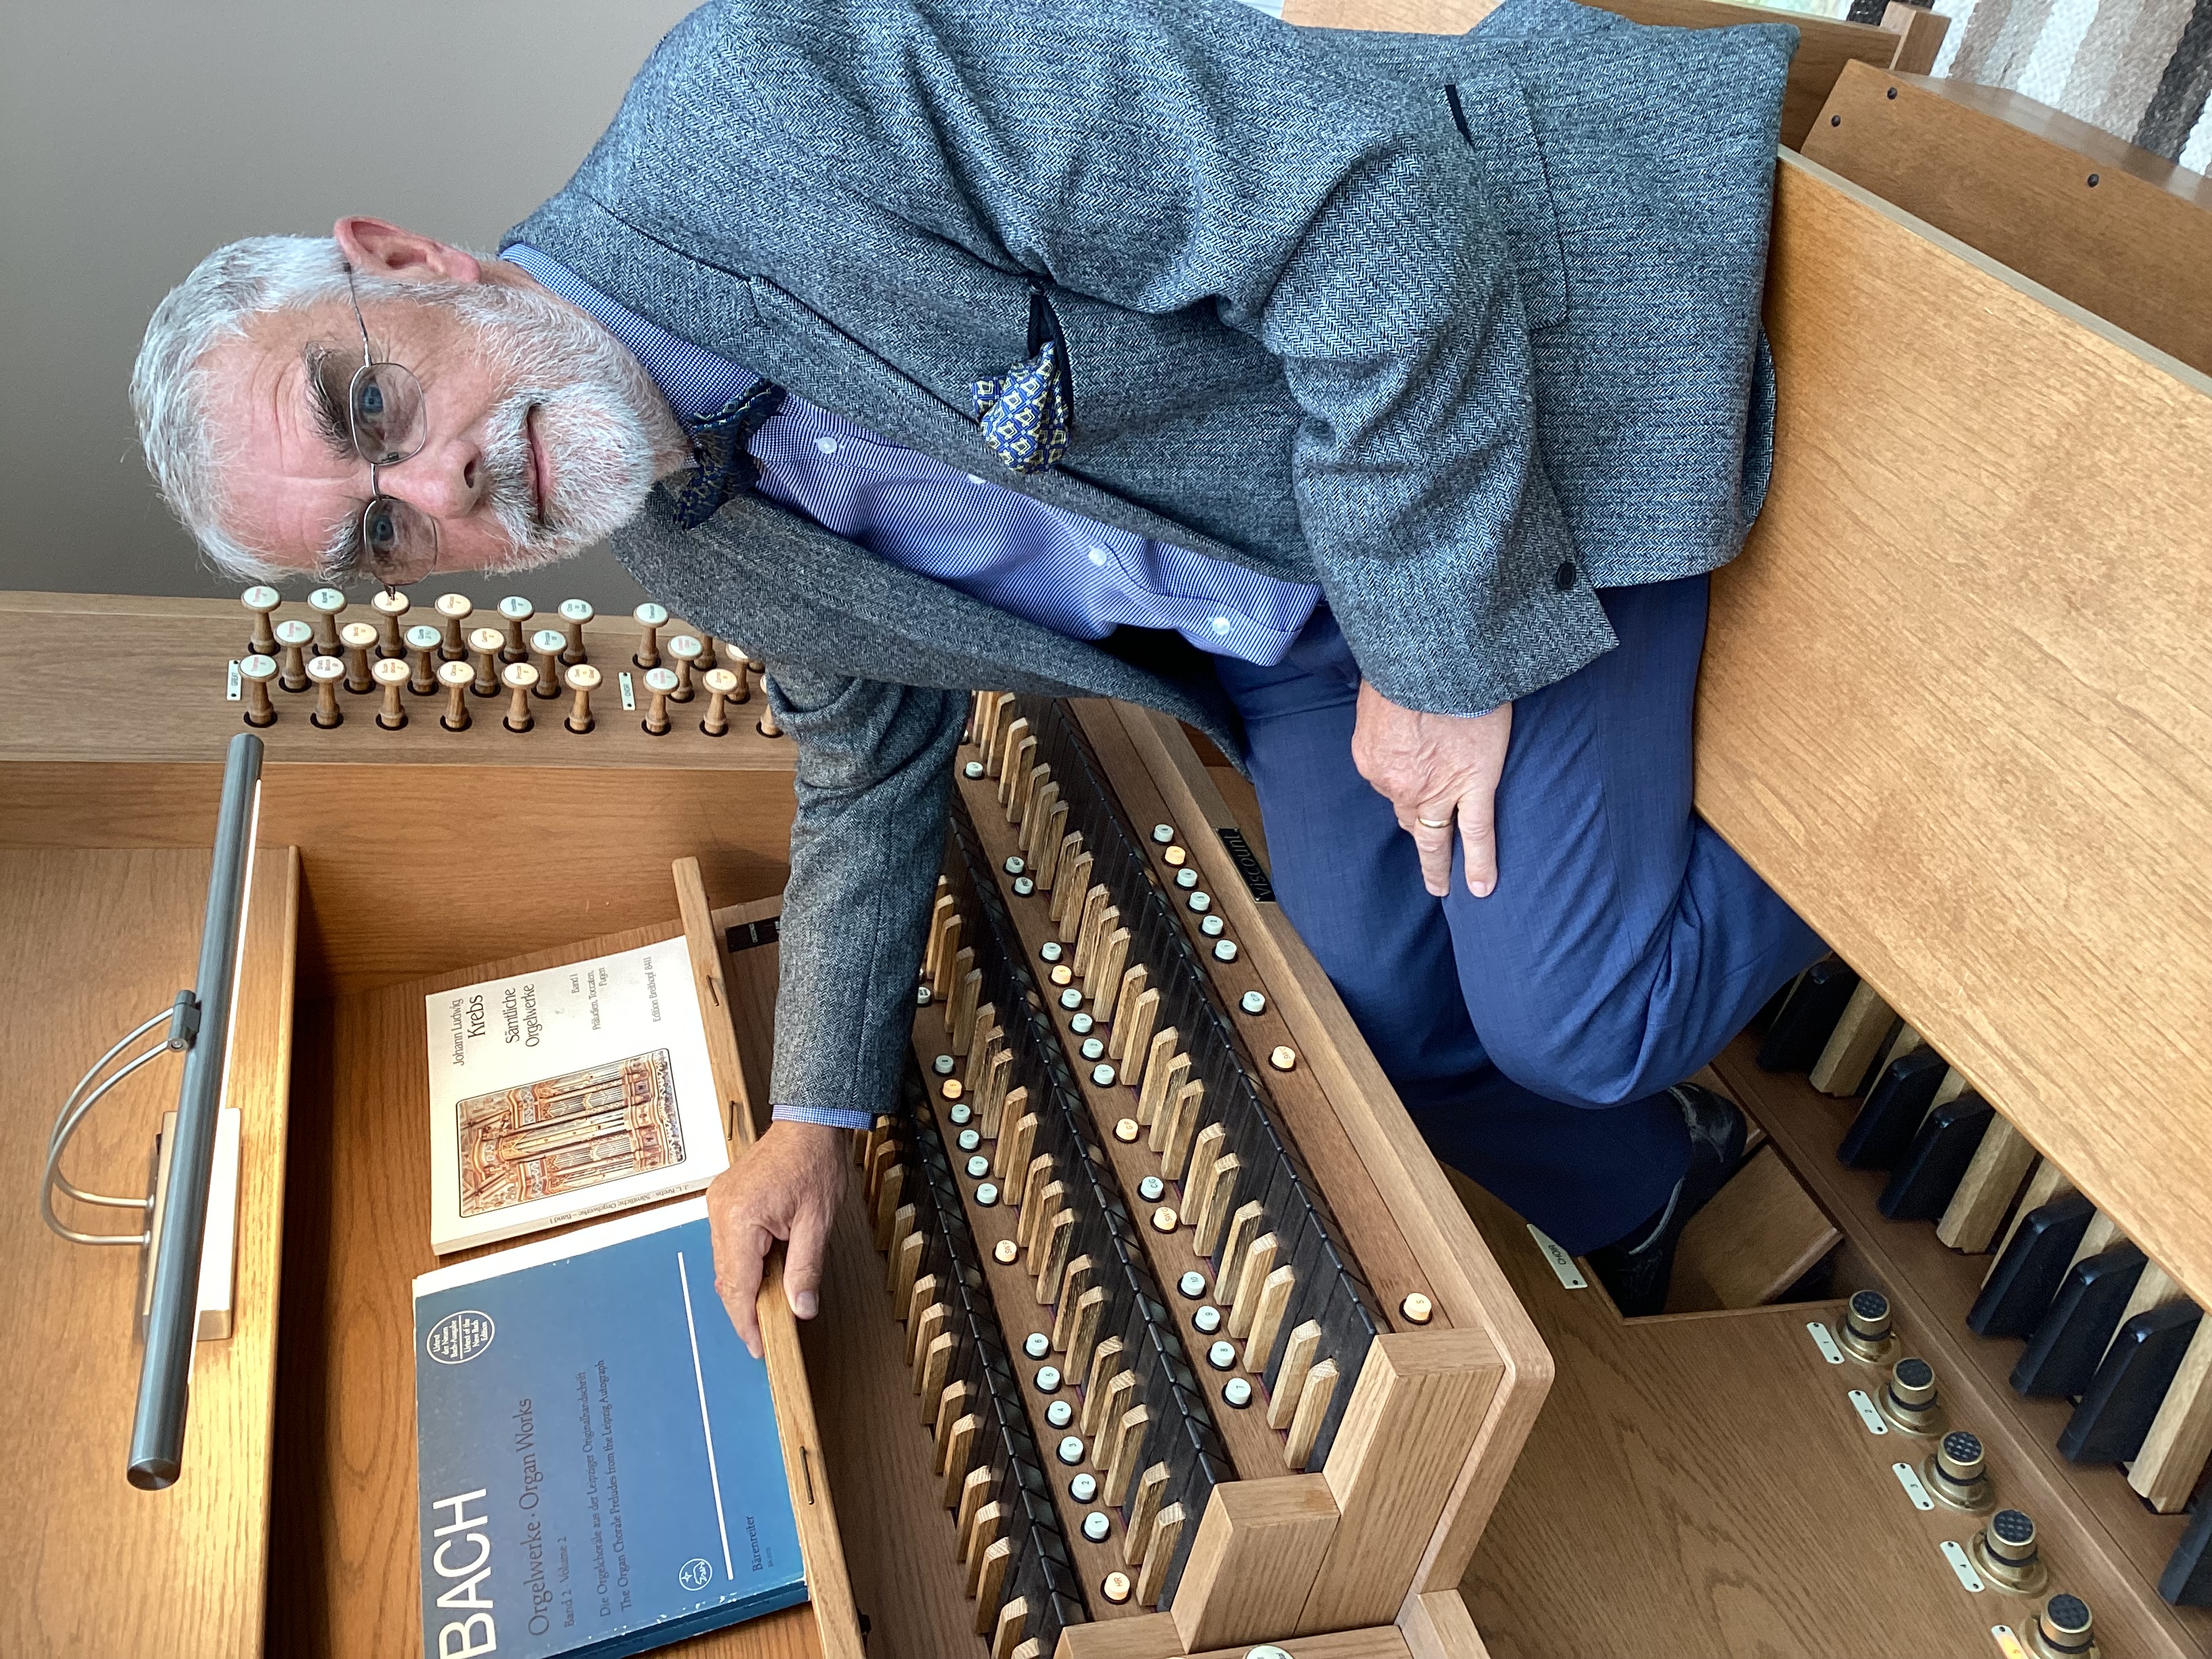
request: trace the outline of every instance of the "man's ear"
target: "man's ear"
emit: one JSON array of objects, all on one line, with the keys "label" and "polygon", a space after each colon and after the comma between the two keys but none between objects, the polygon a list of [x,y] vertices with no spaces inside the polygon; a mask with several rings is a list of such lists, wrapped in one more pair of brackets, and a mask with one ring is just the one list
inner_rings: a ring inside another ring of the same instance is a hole
[{"label": "man's ear", "polygon": [[346,260],[357,270],[373,275],[404,281],[441,281],[473,283],[486,280],[481,262],[465,251],[368,216],[349,216],[337,220],[332,233]]}]

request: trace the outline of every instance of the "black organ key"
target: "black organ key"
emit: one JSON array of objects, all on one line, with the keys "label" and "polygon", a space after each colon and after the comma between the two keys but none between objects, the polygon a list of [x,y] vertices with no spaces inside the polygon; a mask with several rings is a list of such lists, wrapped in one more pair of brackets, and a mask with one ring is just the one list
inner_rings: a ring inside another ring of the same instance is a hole
[{"label": "black organ key", "polygon": [[2048,1312],[2038,1325],[2010,1378],[2015,1391],[2029,1396],[2072,1396],[2085,1392],[2147,1261],[2142,1251],[2124,1240],[2069,1268]]},{"label": "black organ key", "polygon": [[2074,1192],[2030,1212],[2009,1241],[1968,1313],[1966,1324],[1975,1334],[1987,1337],[2025,1337],[2033,1332],[2051,1304],[2096,1209],[2086,1196]]},{"label": "black organ key", "polygon": [[2118,1463],[2136,1456],[2202,1318],[2198,1309],[2186,1302],[2176,1302],[2137,1314],[2123,1323],[2057,1443],[2061,1453],[2074,1462]]},{"label": "black organ key", "polygon": [[1132,927],[1130,961],[1148,968],[1147,987],[1162,991],[1161,1018],[1154,1024],[1156,1031],[1175,1022],[1167,1017],[1170,1007],[1181,1008],[1181,998],[1188,988],[1188,976],[1170,971],[1173,959],[1173,934],[1178,925],[1164,906],[1149,902],[1135,903]]},{"label": "black organ key", "polygon": [[[1186,1516],[1203,1516],[1215,1485],[1235,1480],[1230,1462],[1216,1449],[1202,1445],[1192,1436],[1177,1448],[1181,1462],[1170,1461],[1170,1480],[1167,1501],[1182,1504]],[[1180,1537],[1164,1582],[1159,1606],[1170,1606],[1196,1536],[1197,1525],[1187,1522]]]},{"label": "black organ key", "polygon": [[1291,1261],[1295,1276],[1292,1294],[1267,1358],[1264,1380],[1272,1398],[1282,1382],[1282,1370],[1291,1335],[1298,1327],[1310,1322],[1317,1322],[1330,1295],[1329,1269],[1332,1264],[1322,1230],[1309,1225],[1293,1248]]},{"label": "black organ key", "polygon": [[[1302,1226],[1305,1207],[1304,1188],[1290,1159],[1276,1152],[1250,1187],[1251,1198],[1260,1205],[1260,1219],[1246,1231],[1247,1253],[1252,1242],[1272,1233],[1277,1240],[1276,1265],[1288,1265],[1291,1244]],[[1233,1299],[1238,1285],[1233,1282],[1224,1291],[1224,1297]]]},{"label": "black organ key", "polygon": [[1893,1169],[1908,1155],[1949,1066],[1941,1056],[1924,1046],[1897,1059],[1881,1071],[1838,1146],[1836,1158],[1848,1168]]},{"label": "black organ key", "polygon": [[2212,1607],[2212,1498],[2200,1498],[2191,1519],[2158,1581],[2159,1595],[2171,1605],[2196,1607]]},{"label": "black organ key", "polygon": [[1322,1470],[1379,1325],[1369,1305],[1371,1297],[1362,1297],[1366,1286],[1346,1268],[1327,1238],[1322,1241],[1331,1274],[1331,1294],[1320,1318],[1322,1330],[1319,1357],[1334,1360],[1338,1368],[1337,1380],[1306,1467],[1308,1473]]},{"label": "black organ key", "polygon": [[1070,1249],[1070,1260],[1086,1256],[1092,1263],[1091,1284],[1097,1284],[1109,1252],[1110,1223],[1103,1196],[1092,1178],[1084,1158],[1073,1171],[1078,1177],[1068,1183],[1068,1194],[1064,1200],[1075,1215]]},{"label": "black organ key", "polygon": [[1770,1026],[1757,1054],[1757,1065],[1767,1071],[1808,1072],[1819,1058],[1857,985],[1856,973],[1832,957],[1807,969]]},{"label": "black organ key", "polygon": [[1892,1220],[1935,1220],[1942,1215],[1996,1114],[1978,1096],[1968,1093],[1929,1111],[1879,1200],[1881,1212]]}]

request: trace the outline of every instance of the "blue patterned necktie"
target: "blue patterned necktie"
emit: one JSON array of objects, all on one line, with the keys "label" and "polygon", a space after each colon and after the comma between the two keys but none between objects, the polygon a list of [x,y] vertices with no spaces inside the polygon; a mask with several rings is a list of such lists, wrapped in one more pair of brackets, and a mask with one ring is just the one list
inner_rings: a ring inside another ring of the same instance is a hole
[{"label": "blue patterned necktie", "polygon": [[752,435],[780,409],[787,395],[783,388],[764,380],[711,416],[684,422],[695,459],[695,470],[674,490],[675,514],[679,528],[690,529],[703,524],[727,501],[753,487],[760,471],[748,447]]}]

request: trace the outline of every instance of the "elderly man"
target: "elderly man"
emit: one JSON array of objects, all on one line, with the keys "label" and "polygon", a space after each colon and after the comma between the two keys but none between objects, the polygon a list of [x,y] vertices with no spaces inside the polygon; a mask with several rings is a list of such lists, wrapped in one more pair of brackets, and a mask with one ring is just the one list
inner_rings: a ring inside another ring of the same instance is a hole
[{"label": "elderly man", "polygon": [[133,382],[144,447],[164,495],[225,568],[387,582],[538,565],[608,535],[626,566],[679,613],[767,658],[771,702],[799,746],[770,1131],[712,1194],[723,1294],[749,1343],[763,1254],[783,1237],[794,1310],[815,1312],[825,1230],[845,1181],[841,1139],[891,1101],[968,688],[1125,697],[1189,720],[1248,766],[1260,797],[1278,891],[1434,1147],[1596,1267],[1627,1312],[1658,1309],[1680,1225],[1741,1157],[1741,1115],[1686,1079],[1819,947],[1804,927],[1691,811],[1689,726],[1710,570],[1734,556],[1764,495],[1773,390],[1758,319],[1779,100],[1792,30],[1648,31],[1561,0],[1514,0],[1462,39],[1297,32],[1229,0],[1034,7],[1002,0],[721,0],[672,33],[574,179],[483,258],[368,217],[340,220],[332,240],[252,239],[213,253],[159,308]]}]

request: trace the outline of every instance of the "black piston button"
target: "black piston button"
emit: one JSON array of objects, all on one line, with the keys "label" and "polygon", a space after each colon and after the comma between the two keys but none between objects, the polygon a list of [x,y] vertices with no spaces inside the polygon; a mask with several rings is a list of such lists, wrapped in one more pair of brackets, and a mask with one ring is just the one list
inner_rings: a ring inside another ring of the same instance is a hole
[{"label": "black piston button", "polygon": [[1984,1449],[1978,1436],[1967,1431],[1954,1431],[1944,1435],[1937,1448],[1922,1467],[1926,1486],[1940,1500],[1954,1508],[1970,1511],[1985,1510],[1991,1504],[1990,1484],[1986,1473]]},{"label": "black piston button", "polygon": [[2080,1597],[2063,1593],[2050,1597],[2030,1632],[2028,1646],[2044,1659],[2095,1659],[2099,1650],[2093,1638],[2093,1620],[2090,1608]]},{"label": "black piston button", "polygon": [[1934,1369],[1923,1358],[1906,1358],[1895,1362],[1879,1403],[1881,1414],[1893,1427],[1915,1435],[1933,1435],[1940,1430],[1941,1411]]},{"label": "black piston button", "polygon": [[2024,1511],[2007,1508],[1994,1514],[1971,1544],[1969,1553],[1974,1565],[1988,1581],[1999,1589],[2019,1594],[2039,1593],[2048,1576],[2041,1559],[2035,1523]]},{"label": "black piston button", "polygon": [[1852,1296],[1846,1307],[1839,1346],[1853,1358],[1869,1364],[1887,1364],[1898,1344],[1892,1334],[1892,1312],[1888,1298],[1880,1291],[1862,1290]]}]

